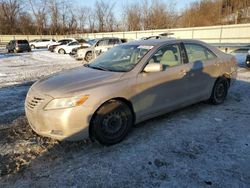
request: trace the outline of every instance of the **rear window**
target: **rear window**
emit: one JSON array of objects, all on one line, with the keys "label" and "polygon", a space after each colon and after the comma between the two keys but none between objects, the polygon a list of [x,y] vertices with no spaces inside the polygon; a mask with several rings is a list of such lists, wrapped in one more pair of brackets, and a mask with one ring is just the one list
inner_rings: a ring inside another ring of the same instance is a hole
[{"label": "rear window", "polygon": [[20,44],[28,44],[28,41],[26,40],[17,40],[17,43]]}]

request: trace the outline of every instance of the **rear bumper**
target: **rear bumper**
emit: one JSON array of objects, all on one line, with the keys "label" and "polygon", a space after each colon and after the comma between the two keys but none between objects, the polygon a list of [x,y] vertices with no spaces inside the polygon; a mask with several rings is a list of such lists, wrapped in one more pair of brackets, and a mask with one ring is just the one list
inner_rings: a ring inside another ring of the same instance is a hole
[{"label": "rear bumper", "polygon": [[18,52],[31,51],[31,48],[27,47],[17,47],[14,49]]}]

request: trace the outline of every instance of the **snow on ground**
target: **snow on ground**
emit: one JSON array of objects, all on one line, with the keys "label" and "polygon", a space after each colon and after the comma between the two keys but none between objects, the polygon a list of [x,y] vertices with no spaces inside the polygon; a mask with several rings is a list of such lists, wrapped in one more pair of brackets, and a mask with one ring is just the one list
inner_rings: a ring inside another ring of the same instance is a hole
[{"label": "snow on ground", "polygon": [[[240,67],[236,84],[231,88],[226,101],[221,105],[211,105],[203,102],[145,122],[135,127],[124,141],[119,144],[109,147],[104,147],[88,141],[74,142],[59,142],[38,136],[31,130],[23,113],[23,101],[31,82],[15,86],[5,87],[0,90],[1,101],[0,105],[1,113],[0,118],[11,117],[3,120],[0,124],[8,124],[0,128],[0,187],[250,187],[250,113],[249,109],[250,103],[250,70]],[[50,59],[59,64],[59,56],[42,51],[20,58],[14,57],[16,64],[22,64],[25,58],[28,63],[33,59],[41,59],[30,67],[35,73],[40,64],[50,66],[49,62],[43,62],[44,59]],[[24,82],[35,80],[33,76],[25,77]],[[21,82],[22,80],[15,79],[8,83]],[[6,62],[10,57],[5,57],[0,60]],[[0,69],[1,74],[7,74],[7,67],[4,72]],[[16,69],[17,73],[22,71]],[[39,77],[41,74],[36,73]]]},{"label": "snow on ground", "polygon": [[4,49],[0,49],[0,87],[14,85],[29,81],[33,81],[43,77],[65,69],[68,69],[76,67],[81,66],[81,63],[76,61],[67,54],[63,55],[50,52],[46,50],[34,50],[31,52],[22,53],[14,54],[15,53],[10,54],[6,53]]},{"label": "snow on ground", "polygon": [[24,114],[23,104],[27,92],[31,84],[38,79],[66,69],[70,69],[75,67],[82,66],[81,62],[75,60],[68,55],[55,54],[50,52],[45,49],[41,50],[34,50],[30,53],[20,53],[16,54],[12,53],[11,54],[7,53],[5,49],[0,49],[0,97],[1,101],[0,106],[0,125],[5,123],[9,123],[19,116]]}]

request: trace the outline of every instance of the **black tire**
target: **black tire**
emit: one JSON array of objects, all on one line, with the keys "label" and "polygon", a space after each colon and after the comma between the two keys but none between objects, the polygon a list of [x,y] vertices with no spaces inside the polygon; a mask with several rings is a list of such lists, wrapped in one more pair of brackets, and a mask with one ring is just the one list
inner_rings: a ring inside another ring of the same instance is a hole
[{"label": "black tire", "polygon": [[101,144],[106,145],[112,145],[118,143],[124,139],[127,135],[129,131],[133,124],[133,117],[132,113],[130,109],[126,104],[121,101],[118,101],[112,100],[107,102],[99,108],[95,114],[91,123],[92,136]]},{"label": "black tire", "polygon": [[33,45],[30,46],[31,49],[35,49],[35,46]]},{"label": "black tire", "polygon": [[214,85],[210,99],[209,98],[210,103],[215,104],[215,105],[220,104],[224,102],[227,96],[228,91],[229,87],[229,83],[227,79],[224,77],[222,77],[218,79],[217,80]]},{"label": "black tire", "polygon": [[87,52],[84,59],[86,62],[90,62],[93,58],[92,53],[91,52]]},{"label": "black tire", "polygon": [[59,49],[58,52],[60,54],[65,54],[66,53],[64,49]]}]

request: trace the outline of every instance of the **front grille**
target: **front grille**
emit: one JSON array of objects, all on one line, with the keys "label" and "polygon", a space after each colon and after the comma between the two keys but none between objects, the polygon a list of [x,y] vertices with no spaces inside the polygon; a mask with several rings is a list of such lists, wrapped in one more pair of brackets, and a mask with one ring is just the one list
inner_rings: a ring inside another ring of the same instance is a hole
[{"label": "front grille", "polygon": [[28,99],[27,102],[27,107],[32,110],[36,108],[44,99],[39,97],[32,97]]}]

